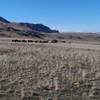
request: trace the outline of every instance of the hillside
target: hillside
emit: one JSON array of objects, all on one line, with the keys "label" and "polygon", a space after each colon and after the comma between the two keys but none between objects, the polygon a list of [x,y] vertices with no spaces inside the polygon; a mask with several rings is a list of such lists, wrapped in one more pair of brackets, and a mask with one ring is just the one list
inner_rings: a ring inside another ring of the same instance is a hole
[{"label": "hillside", "polygon": [[7,37],[14,37],[18,36],[16,37],[21,36],[28,36],[37,37],[41,37],[42,33],[58,33],[58,31],[57,30],[53,30],[49,28],[49,27],[42,24],[36,24],[28,23],[24,23],[20,22],[20,23],[15,22],[11,22],[2,17],[0,17],[0,36]]},{"label": "hillside", "polygon": [[50,28],[49,27],[42,24],[36,24],[24,22],[11,22],[2,17],[0,17],[0,37],[17,37],[19,38],[24,37],[28,38],[27,37],[35,38],[44,39],[65,39],[76,40],[74,41],[79,40],[84,40],[88,41],[92,40],[93,41],[95,40],[100,41],[100,33],[86,32],[68,32],[62,33],[57,30],[54,30]]}]

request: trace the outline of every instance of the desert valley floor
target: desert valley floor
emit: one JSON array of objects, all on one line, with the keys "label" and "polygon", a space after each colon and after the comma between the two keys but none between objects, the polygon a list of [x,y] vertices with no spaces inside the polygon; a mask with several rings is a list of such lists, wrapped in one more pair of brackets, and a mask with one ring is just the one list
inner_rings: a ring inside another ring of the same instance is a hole
[{"label": "desert valley floor", "polygon": [[0,41],[0,100],[100,100],[100,43],[95,41],[90,42],[84,41],[78,41],[76,42],[74,41],[70,43],[66,41],[66,43],[20,43],[12,42],[10,38],[1,38]]}]

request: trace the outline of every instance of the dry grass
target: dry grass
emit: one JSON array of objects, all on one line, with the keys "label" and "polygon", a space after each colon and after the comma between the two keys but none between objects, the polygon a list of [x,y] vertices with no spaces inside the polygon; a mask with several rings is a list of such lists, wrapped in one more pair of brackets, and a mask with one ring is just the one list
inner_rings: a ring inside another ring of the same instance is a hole
[{"label": "dry grass", "polygon": [[[64,46],[60,46],[59,44],[50,45],[38,44],[7,44],[1,45],[0,46],[0,100],[23,100],[21,99],[30,100],[81,100],[99,100],[100,96],[100,51],[93,50],[75,49],[71,48],[70,45],[68,47]],[[50,98],[52,99],[47,99]]]}]

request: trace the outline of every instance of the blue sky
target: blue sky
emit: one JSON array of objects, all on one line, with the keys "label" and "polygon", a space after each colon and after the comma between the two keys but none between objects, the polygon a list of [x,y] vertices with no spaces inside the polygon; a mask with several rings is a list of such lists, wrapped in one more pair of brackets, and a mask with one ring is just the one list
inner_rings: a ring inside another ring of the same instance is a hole
[{"label": "blue sky", "polygon": [[40,23],[47,25],[54,29],[57,29],[61,31],[75,31],[100,32],[100,0],[0,0],[0,16],[4,17],[9,20],[11,21],[15,21],[19,22],[24,21],[22,22]]}]

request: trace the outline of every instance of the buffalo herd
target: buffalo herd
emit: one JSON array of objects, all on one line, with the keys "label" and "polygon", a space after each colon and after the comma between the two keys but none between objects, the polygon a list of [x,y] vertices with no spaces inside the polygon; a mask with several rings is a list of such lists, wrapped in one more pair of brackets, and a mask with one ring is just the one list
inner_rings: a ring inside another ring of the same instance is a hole
[{"label": "buffalo herd", "polygon": [[30,43],[58,43],[58,42],[62,43],[66,43],[66,41],[62,40],[64,41],[59,41],[55,39],[53,40],[30,40],[22,39],[24,40],[18,39],[13,39],[12,42],[22,42],[27,43],[25,42]]}]

